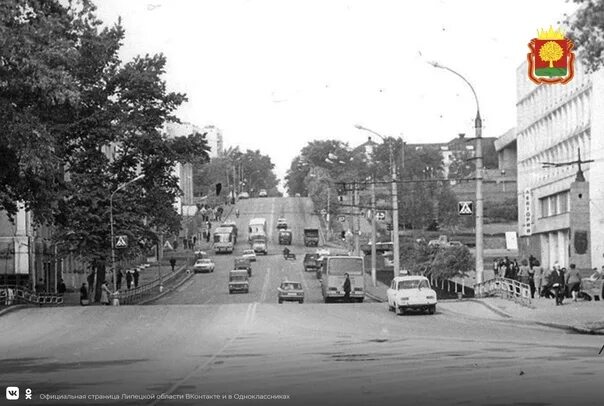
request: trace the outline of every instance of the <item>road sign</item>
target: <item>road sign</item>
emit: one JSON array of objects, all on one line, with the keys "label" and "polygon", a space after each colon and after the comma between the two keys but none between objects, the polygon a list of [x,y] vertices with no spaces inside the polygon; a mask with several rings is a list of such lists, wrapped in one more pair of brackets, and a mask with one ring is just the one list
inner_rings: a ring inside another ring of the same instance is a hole
[{"label": "road sign", "polygon": [[115,237],[115,248],[127,248],[128,246],[128,236],[126,235],[119,235]]},{"label": "road sign", "polygon": [[384,221],[386,217],[386,216],[384,211],[377,211],[376,214],[376,219],[379,221]]},{"label": "road sign", "polygon": [[344,216],[338,216],[338,221],[343,223],[344,222],[346,221],[346,217]]},{"label": "road sign", "polygon": [[459,215],[472,215],[473,213],[473,202],[471,201],[462,201],[458,202],[458,211]]}]

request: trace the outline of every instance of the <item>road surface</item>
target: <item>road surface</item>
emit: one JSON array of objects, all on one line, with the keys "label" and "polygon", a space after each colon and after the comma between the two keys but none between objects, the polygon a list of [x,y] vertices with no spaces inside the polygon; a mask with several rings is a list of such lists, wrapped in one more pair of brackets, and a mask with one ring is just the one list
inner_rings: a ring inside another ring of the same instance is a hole
[{"label": "road surface", "polygon": [[[547,405],[602,404],[604,355],[598,354],[604,342],[603,337],[571,334],[542,327],[528,327],[495,320],[467,317],[441,310],[435,315],[394,316],[382,303],[344,304],[323,304],[314,275],[301,273],[301,264],[284,261],[278,254],[260,258],[254,265],[250,294],[228,295],[226,273],[233,256],[220,255],[215,273],[195,275],[190,283],[151,305],[111,307],[68,307],[19,310],[0,317],[0,378],[4,385],[20,386],[22,399],[26,388],[32,389],[33,400],[13,404],[57,404],[192,405],[196,404],[373,405],[425,405],[440,404],[463,405]],[[252,217],[265,216],[276,242],[275,220],[282,215],[292,222],[295,240],[300,242],[302,225],[313,223],[307,199],[254,199],[243,203],[240,226]],[[308,298],[304,304],[277,304],[275,288],[282,277],[303,279]],[[85,396],[84,400],[43,400],[49,396]],[[185,399],[189,396],[219,396],[215,400]],[[121,398],[96,400],[85,398],[94,395]],[[242,400],[242,396],[287,398]],[[274,242],[268,250],[277,254],[281,248]],[[302,246],[294,246],[293,252],[303,253]]]}]

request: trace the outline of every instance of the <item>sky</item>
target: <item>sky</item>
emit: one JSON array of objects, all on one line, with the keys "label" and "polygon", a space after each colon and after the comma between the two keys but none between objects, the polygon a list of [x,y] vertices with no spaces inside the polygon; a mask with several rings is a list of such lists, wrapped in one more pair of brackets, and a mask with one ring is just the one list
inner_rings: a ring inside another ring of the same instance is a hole
[{"label": "sky", "polygon": [[308,142],[314,140],[337,139],[356,146],[366,141],[370,134],[353,127],[358,123],[384,136],[402,137],[408,143],[448,141],[462,132],[472,136],[476,105],[471,90],[460,78],[445,70],[432,67],[428,62],[435,61],[462,74],[474,87],[479,101],[485,137],[497,137],[516,125],[516,71],[528,54],[528,44],[539,28],[558,27],[565,15],[573,12],[575,5],[564,0],[509,0],[505,1],[459,0],[396,1],[370,0],[96,0],[99,16],[107,25],[121,19],[127,34],[120,54],[125,62],[137,55],[163,53],[168,60],[165,78],[169,90],[187,93],[189,101],[176,112],[180,119],[200,126],[213,125],[222,130],[225,145],[261,151],[272,158],[278,178],[283,179],[292,160]]}]

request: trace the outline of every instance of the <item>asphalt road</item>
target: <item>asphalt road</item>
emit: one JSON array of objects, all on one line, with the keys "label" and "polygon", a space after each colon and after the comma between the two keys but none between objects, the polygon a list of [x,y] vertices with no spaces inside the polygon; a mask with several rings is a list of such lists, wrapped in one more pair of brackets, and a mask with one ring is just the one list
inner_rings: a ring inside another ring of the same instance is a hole
[{"label": "asphalt road", "polygon": [[[373,405],[425,405],[440,404],[463,405],[547,405],[602,404],[604,355],[597,354],[604,344],[603,337],[564,333],[560,330],[523,326],[485,318],[471,318],[441,310],[435,315],[394,316],[382,303],[344,304],[322,304],[313,274],[301,275],[301,264],[285,263],[277,255],[260,258],[255,265],[250,294],[228,295],[226,274],[231,256],[223,255],[224,269],[219,266],[214,274],[196,274],[191,284],[152,305],[111,307],[68,307],[19,310],[0,317],[0,382],[11,385],[32,389],[33,401],[7,402],[0,398],[1,404],[99,404],[192,405],[196,404]],[[282,276],[304,278],[311,299],[302,305],[291,303],[277,304],[274,288]],[[308,203],[303,199],[247,201],[240,223],[255,215],[251,207],[288,218]],[[183,400],[132,399],[114,400],[43,400],[40,395],[134,395],[156,397],[161,394],[183,396]],[[284,396],[287,400],[240,400],[241,395]],[[186,400],[186,396],[217,395],[217,400]],[[275,217],[269,223],[275,238]],[[270,252],[281,251],[274,242]]]},{"label": "asphalt road", "polygon": [[[315,252],[314,248],[303,247],[303,230],[306,226],[319,228],[318,218],[312,214],[312,204],[309,199],[299,198],[263,198],[239,201],[240,216],[237,220],[233,214],[227,219],[236,221],[239,235],[234,254],[211,254],[216,264],[214,273],[198,273],[175,292],[152,303],[157,305],[174,304],[216,304],[239,303],[277,303],[277,288],[284,279],[293,280],[302,282],[305,292],[305,302],[310,303],[323,303],[319,282],[313,272],[304,273],[302,263],[305,252]],[[241,255],[244,249],[249,249],[247,227],[251,218],[266,217],[269,241],[268,255],[257,254],[257,261],[252,263],[252,276],[249,281],[251,291],[247,294],[238,293],[228,294],[228,273],[233,267],[235,257]],[[284,260],[282,253],[284,246],[278,244],[277,220],[282,217],[288,220],[288,225],[292,231],[292,244],[289,248],[291,252],[296,254],[296,260]]]}]

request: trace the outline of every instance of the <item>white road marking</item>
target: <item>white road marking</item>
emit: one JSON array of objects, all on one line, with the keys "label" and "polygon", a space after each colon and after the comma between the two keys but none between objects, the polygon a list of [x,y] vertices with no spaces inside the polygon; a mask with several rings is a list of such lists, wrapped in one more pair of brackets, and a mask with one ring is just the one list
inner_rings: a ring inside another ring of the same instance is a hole
[{"label": "white road marking", "polygon": [[263,285],[260,302],[264,302],[266,299],[267,294],[269,286],[271,269],[269,266],[267,269],[267,274],[266,272],[265,279]]}]

